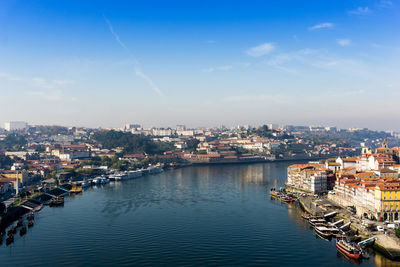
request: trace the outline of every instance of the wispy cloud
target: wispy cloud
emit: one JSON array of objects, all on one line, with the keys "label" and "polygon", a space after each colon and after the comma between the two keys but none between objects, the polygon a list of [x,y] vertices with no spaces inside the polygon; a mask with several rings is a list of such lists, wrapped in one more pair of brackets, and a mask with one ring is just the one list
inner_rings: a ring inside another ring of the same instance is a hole
[{"label": "wispy cloud", "polygon": [[218,70],[223,71],[228,71],[234,68],[233,67],[232,65],[223,65],[225,66],[213,67],[205,68],[200,71],[208,73],[213,72]]},{"label": "wispy cloud", "polygon": [[211,44],[213,44],[218,43],[214,40],[207,40],[206,43]]},{"label": "wispy cloud", "polygon": [[144,73],[143,73],[139,67],[136,67],[135,70],[136,75],[144,79],[155,92],[161,97],[165,96],[164,95],[162,91],[159,88],[152,80],[150,77],[149,77]]},{"label": "wispy cloud", "polygon": [[352,41],[349,39],[339,39],[337,40],[337,44],[339,44],[339,45],[344,47],[349,46],[350,46],[352,45]]},{"label": "wispy cloud", "polygon": [[272,52],[276,49],[275,45],[271,43],[265,43],[258,45],[259,46],[252,47],[246,50],[246,54],[253,57],[260,57],[268,54]]},{"label": "wispy cloud", "polygon": [[13,75],[5,72],[0,72],[0,78],[5,79],[11,81],[18,81],[22,80],[22,78],[18,76]]},{"label": "wispy cloud", "polygon": [[357,9],[349,11],[350,14],[359,15],[367,15],[373,12],[372,11],[369,7],[358,7]]},{"label": "wispy cloud", "polygon": [[145,80],[151,89],[157,93],[161,98],[165,95],[163,93],[151,78],[147,74],[143,72],[141,68],[140,63],[133,55],[133,54],[128,48],[121,40],[119,36],[115,31],[110,21],[104,16],[103,17],[108,26],[110,31],[119,45],[127,51],[133,58],[135,62],[135,75]]},{"label": "wispy cloud", "polygon": [[61,90],[56,89],[54,90],[36,91],[28,91],[26,92],[28,95],[35,96],[48,101],[57,102],[64,100],[68,100],[75,101],[77,100],[74,98],[66,98]]},{"label": "wispy cloud", "polygon": [[67,86],[71,85],[75,83],[75,81],[67,80],[56,80],[50,81],[46,79],[39,77],[35,77],[31,79],[30,78],[29,82],[31,86],[38,88],[38,90],[33,90],[25,92],[29,95],[38,97],[48,101],[66,101],[68,102],[73,101],[73,102],[77,101],[77,98],[69,96],[66,96],[61,88]]},{"label": "wispy cloud", "polygon": [[214,68],[210,67],[211,68],[206,68],[201,70],[202,72],[206,72],[209,73],[214,71]]},{"label": "wispy cloud", "polygon": [[391,7],[393,5],[392,1],[386,0],[381,0],[378,5],[379,7],[384,8]]},{"label": "wispy cloud", "polygon": [[45,100],[52,101],[63,101],[68,102],[73,101],[77,101],[76,97],[65,96],[62,89],[75,83],[75,81],[69,80],[50,80],[40,77],[35,77],[31,78],[13,75],[5,72],[0,72],[0,78],[2,78],[14,82],[19,83],[26,88],[31,88],[24,92],[31,96],[39,97]]},{"label": "wispy cloud", "polygon": [[219,67],[219,69],[225,71],[230,70],[234,67],[230,65],[226,65],[224,66]]},{"label": "wispy cloud", "polygon": [[315,30],[325,29],[329,29],[334,27],[334,24],[329,22],[325,22],[323,23],[317,24],[310,27],[308,29],[312,31]]}]

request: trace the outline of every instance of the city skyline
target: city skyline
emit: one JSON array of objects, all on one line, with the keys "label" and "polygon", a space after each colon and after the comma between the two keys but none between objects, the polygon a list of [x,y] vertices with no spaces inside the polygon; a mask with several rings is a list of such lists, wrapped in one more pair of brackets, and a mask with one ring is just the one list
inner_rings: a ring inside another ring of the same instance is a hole
[{"label": "city skyline", "polygon": [[399,6],[396,1],[336,1],[331,3],[316,1],[282,1],[278,3],[255,1],[250,5],[246,1],[192,2],[174,1],[166,3],[153,2],[109,3],[99,0],[95,6],[77,1],[59,2],[43,1],[29,5],[11,1],[0,2],[0,91],[3,100],[0,109],[0,125],[9,120],[21,120],[36,124],[50,124],[95,127],[117,127],[130,122],[147,126],[154,125],[161,127],[185,124],[189,127],[223,125],[261,125],[268,122],[295,125],[330,125],[342,128],[356,127],[386,130],[400,130],[398,114],[400,108],[396,99],[399,95],[400,83],[398,77],[400,62],[399,36],[394,34],[399,26]]}]

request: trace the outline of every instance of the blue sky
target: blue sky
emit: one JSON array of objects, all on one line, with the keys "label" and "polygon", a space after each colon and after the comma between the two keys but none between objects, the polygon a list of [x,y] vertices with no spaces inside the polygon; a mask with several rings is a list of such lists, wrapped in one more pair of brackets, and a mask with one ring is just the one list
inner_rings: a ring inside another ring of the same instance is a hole
[{"label": "blue sky", "polygon": [[336,125],[340,127],[368,127],[374,129],[400,129],[400,77],[400,1],[377,0],[351,1],[95,1],[5,1],[0,1],[0,123],[11,120],[24,120],[34,124],[51,124],[114,127],[130,122],[150,126],[172,126],[183,123],[189,126],[202,126],[274,123],[299,125],[308,124]]}]

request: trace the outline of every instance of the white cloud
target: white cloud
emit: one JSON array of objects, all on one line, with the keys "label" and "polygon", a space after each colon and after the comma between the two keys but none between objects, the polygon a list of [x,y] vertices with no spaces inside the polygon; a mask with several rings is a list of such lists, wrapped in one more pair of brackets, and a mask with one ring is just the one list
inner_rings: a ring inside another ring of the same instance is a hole
[{"label": "white cloud", "polygon": [[224,66],[219,67],[219,69],[225,71],[230,70],[234,67],[230,65],[226,65]]},{"label": "white cloud", "polygon": [[359,7],[356,9],[348,12],[351,14],[358,15],[366,15],[372,13],[371,9],[370,9],[367,7]]},{"label": "white cloud", "polygon": [[18,76],[13,75],[8,73],[2,72],[0,72],[0,78],[1,78],[11,81],[18,81],[22,80],[22,78]]},{"label": "white cloud", "polygon": [[389,7],[393,5],[392,1],[386,0],[381,0],[379,4],[377,5],[380,7],[385,8]]},{"label": "white cloud", "polygon": [[75,84],[75,81],[69,80],[55,80],[53,81],[56,85],[63,86]]},{"label": "white cloud", "polygon": [[61,91],[59,90],[49,90],[45,91],[29,91],[27,92],[29,95],[36,96],[43,99],[50,101],[60,101],[63,99],[63,95]]},{"label": "white cloud", "polygon": [[352,45],[352,41],[349,39],[338,39],[337,41],[337,45],[338,44],[344,47],[346,46],[350,46]]},{"label": "white cloud", "polygon": [[312,31],[313,30],[326,29],[333,28],[334,26],[334,24],[329,22],[325,22],[323,23],[317,24],[308,28],[308,29]]},{"label": "white cloud", "polygon": [[265,43],[248,49],[246,52],[249,56],[256,57],[260,57],[268,54],[275,50],[275,45],[271,43]]},{"label": "white cloud", "polygon": [[214,40],[207,40],[206,43],[211,44],[213,44],[217,42]]},{"label": "white cloud", "polygon": [[231,65],[223,65],[225,66],[215,67],[211,67],[200,70],[203,72],[209,73],[213,72],[217,70],[223,71],[227,71],[233,69],[233,66]]},{"label": "white cloud", "polygon": [[214,71],[214,68],[210,67],[211,68],[202,69],[202,72],[206,72],[209,73]]}]

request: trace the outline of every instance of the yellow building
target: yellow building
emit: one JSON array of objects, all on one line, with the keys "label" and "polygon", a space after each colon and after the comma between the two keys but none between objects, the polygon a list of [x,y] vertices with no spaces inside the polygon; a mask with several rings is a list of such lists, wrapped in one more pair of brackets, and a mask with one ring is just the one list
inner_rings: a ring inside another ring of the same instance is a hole
[{"label": "yellow building", "polygon": [[7,170],[8,171],[4,171],[0,172],[0,176],[2,180],[3,181],[12,182],[15,189],[16,187],[16,182],[17,172],[18,172],[18,178],[20,185],[25,183],[27,182],[29,178],[28,171],[24,170],[20,171],[17,171]]},{"label": "yellow building", "polygon": [[382,220],[397,221],[399,220],[400,204],[400,182],[385,182],[383,183],[378,183],[375,189],[375,207],[378,215]]}]

